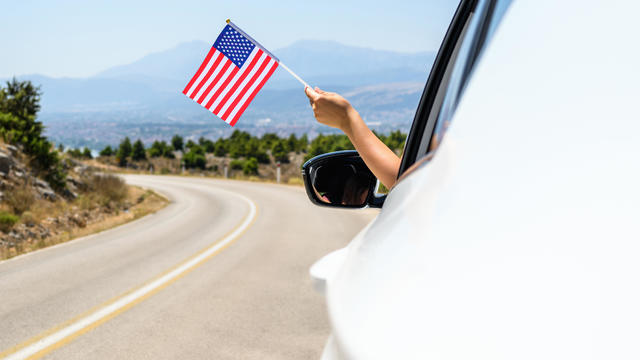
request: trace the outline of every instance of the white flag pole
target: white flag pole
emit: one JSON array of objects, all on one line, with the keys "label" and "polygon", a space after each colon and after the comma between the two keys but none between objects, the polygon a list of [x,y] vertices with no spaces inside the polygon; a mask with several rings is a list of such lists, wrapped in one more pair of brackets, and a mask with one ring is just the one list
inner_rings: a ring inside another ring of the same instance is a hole
[{"label": "white flag pole", "polygon": [[232,27],[255,45],[259,47],[277,61],[278,61],[279,65],[281,66],[303,85],[306,87],[310,87],[312,91],[313,89],[309,85],[296,74],[291,70],[284,64],[274,55],[256,41],[233,23],[228,19],[225,21]]},{"label": "white flag pole", "polygon": [[279,65],[283,67],[282,68],[289,72],[289,73],[303,85],[306,87],[310,87],[313,90],[309,85],[296,74],[291,70],[284,64],[281,62],[279,62]]}]

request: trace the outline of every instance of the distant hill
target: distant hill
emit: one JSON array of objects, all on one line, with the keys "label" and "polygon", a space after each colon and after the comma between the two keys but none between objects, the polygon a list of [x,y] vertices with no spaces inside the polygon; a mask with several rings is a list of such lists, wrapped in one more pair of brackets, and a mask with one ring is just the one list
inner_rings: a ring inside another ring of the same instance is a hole
[{"label": "distant hill", "polygon": [[[410,81],[424,81],[425,76],[435,57],[434,52],[424,52],[409,54],[349,46],[332,41],[304,40],[274,51],[275,55],[309,83],[342,86],[356,86],[387,82]],[[132,63],[114,67],[97,74],[95,78],[113,78],[130,80],[135,79],[145,82],[154,79],[176,80],[182,86],[193,74],[208,52],[210,45],[201,40],[181,44],[171,49],[148,55]],[[289,74],[279,70],[270,82],[273,88],[292,88],[298,84]]]},{"label": "distant hill", "polygon": [[[157,138],[165,138],[171,133],[215,137],[227,134],[233,129],[180,93],[205,56],[210,45],[200,40],[181,44],[168,50],[150,54],[132,63],[113,67],[88,78],[52,78],[40,75],[27,75],[18,77],[41,85],[43,91],[41,119],[47,127],[49,136],[55,141],[74,146],[85,145],[97,148],[135,130],[130,136],[138,136],[148,141]],[[432,51],[410,54],[349,46],[330,41],[304,40],[274,51],[281,61],[313,85],[345,94],[373,127],[381,131],[397,128],[407,130],[435,55]],[[278,69],[245,113],[236,127],[253,132],[278,131],[308,132],[312,133],[333,131],[315,123],[300,84],[282,69]]]}]

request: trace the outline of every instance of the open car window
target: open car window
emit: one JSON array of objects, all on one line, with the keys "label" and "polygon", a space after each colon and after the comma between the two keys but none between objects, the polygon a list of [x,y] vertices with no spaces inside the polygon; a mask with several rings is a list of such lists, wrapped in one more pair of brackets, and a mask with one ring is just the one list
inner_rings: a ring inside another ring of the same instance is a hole
[{"label": "open car window", "polygon": [[445,134],[478,60],[512,0],[487,0],[467,1],[463,0],[457,10],[451,25],[444,40],[424,91],[405,148],[399,174],[400,175],[414,163],[427,155],[433,155]]}]

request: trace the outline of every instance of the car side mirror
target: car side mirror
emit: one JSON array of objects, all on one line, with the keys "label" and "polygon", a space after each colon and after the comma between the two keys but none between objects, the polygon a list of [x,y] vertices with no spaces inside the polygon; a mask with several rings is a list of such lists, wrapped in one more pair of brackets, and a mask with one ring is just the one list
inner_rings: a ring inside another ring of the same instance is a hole
[{"label": "car side mirror", "polygon": [[307,194],[312,203],[322,206],[348,208],[381,207],[387,195],[379,196],[375,193],[379,182],[355,150],[346,150],[319,155],[307,161],[301,168]]}]

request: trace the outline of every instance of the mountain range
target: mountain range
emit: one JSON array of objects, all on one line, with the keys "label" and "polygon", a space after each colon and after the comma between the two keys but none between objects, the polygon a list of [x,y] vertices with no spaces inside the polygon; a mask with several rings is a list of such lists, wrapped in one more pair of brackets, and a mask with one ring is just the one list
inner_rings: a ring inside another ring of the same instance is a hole
[{"label": "mountain range", "polygon": [[[181,91],[205,57],[210,45],[200,40],[180,44],[168,50],[147,55],[132,63],[113,67],[87,78],[53,78],[40,75],[18,76],[19,80],[30,80],[41,87],[43,92],[40,119],[47,126],[47,135],[56,142],[71,146],[87,146],[97,149],[107,144],[115,144],[123,137],[141,138],[146,142],[167,138],[177,132],[191,138],[202,136],[214,138],[229,134],[233,129],[206,110],[183,95]],[[361,113],[370,126],[382,132],[399,128],[407,131],[435,56],[435,52],[402,53],[350,46],[331,41],[304,40],[274,51],[280,60],[310,84],[345,95]],[[314,134],[333,130],[315,122],[300,84],[287,72],[279,68],[254,100],[238,123],[235,128],[258,134],[266,132]]]}]

